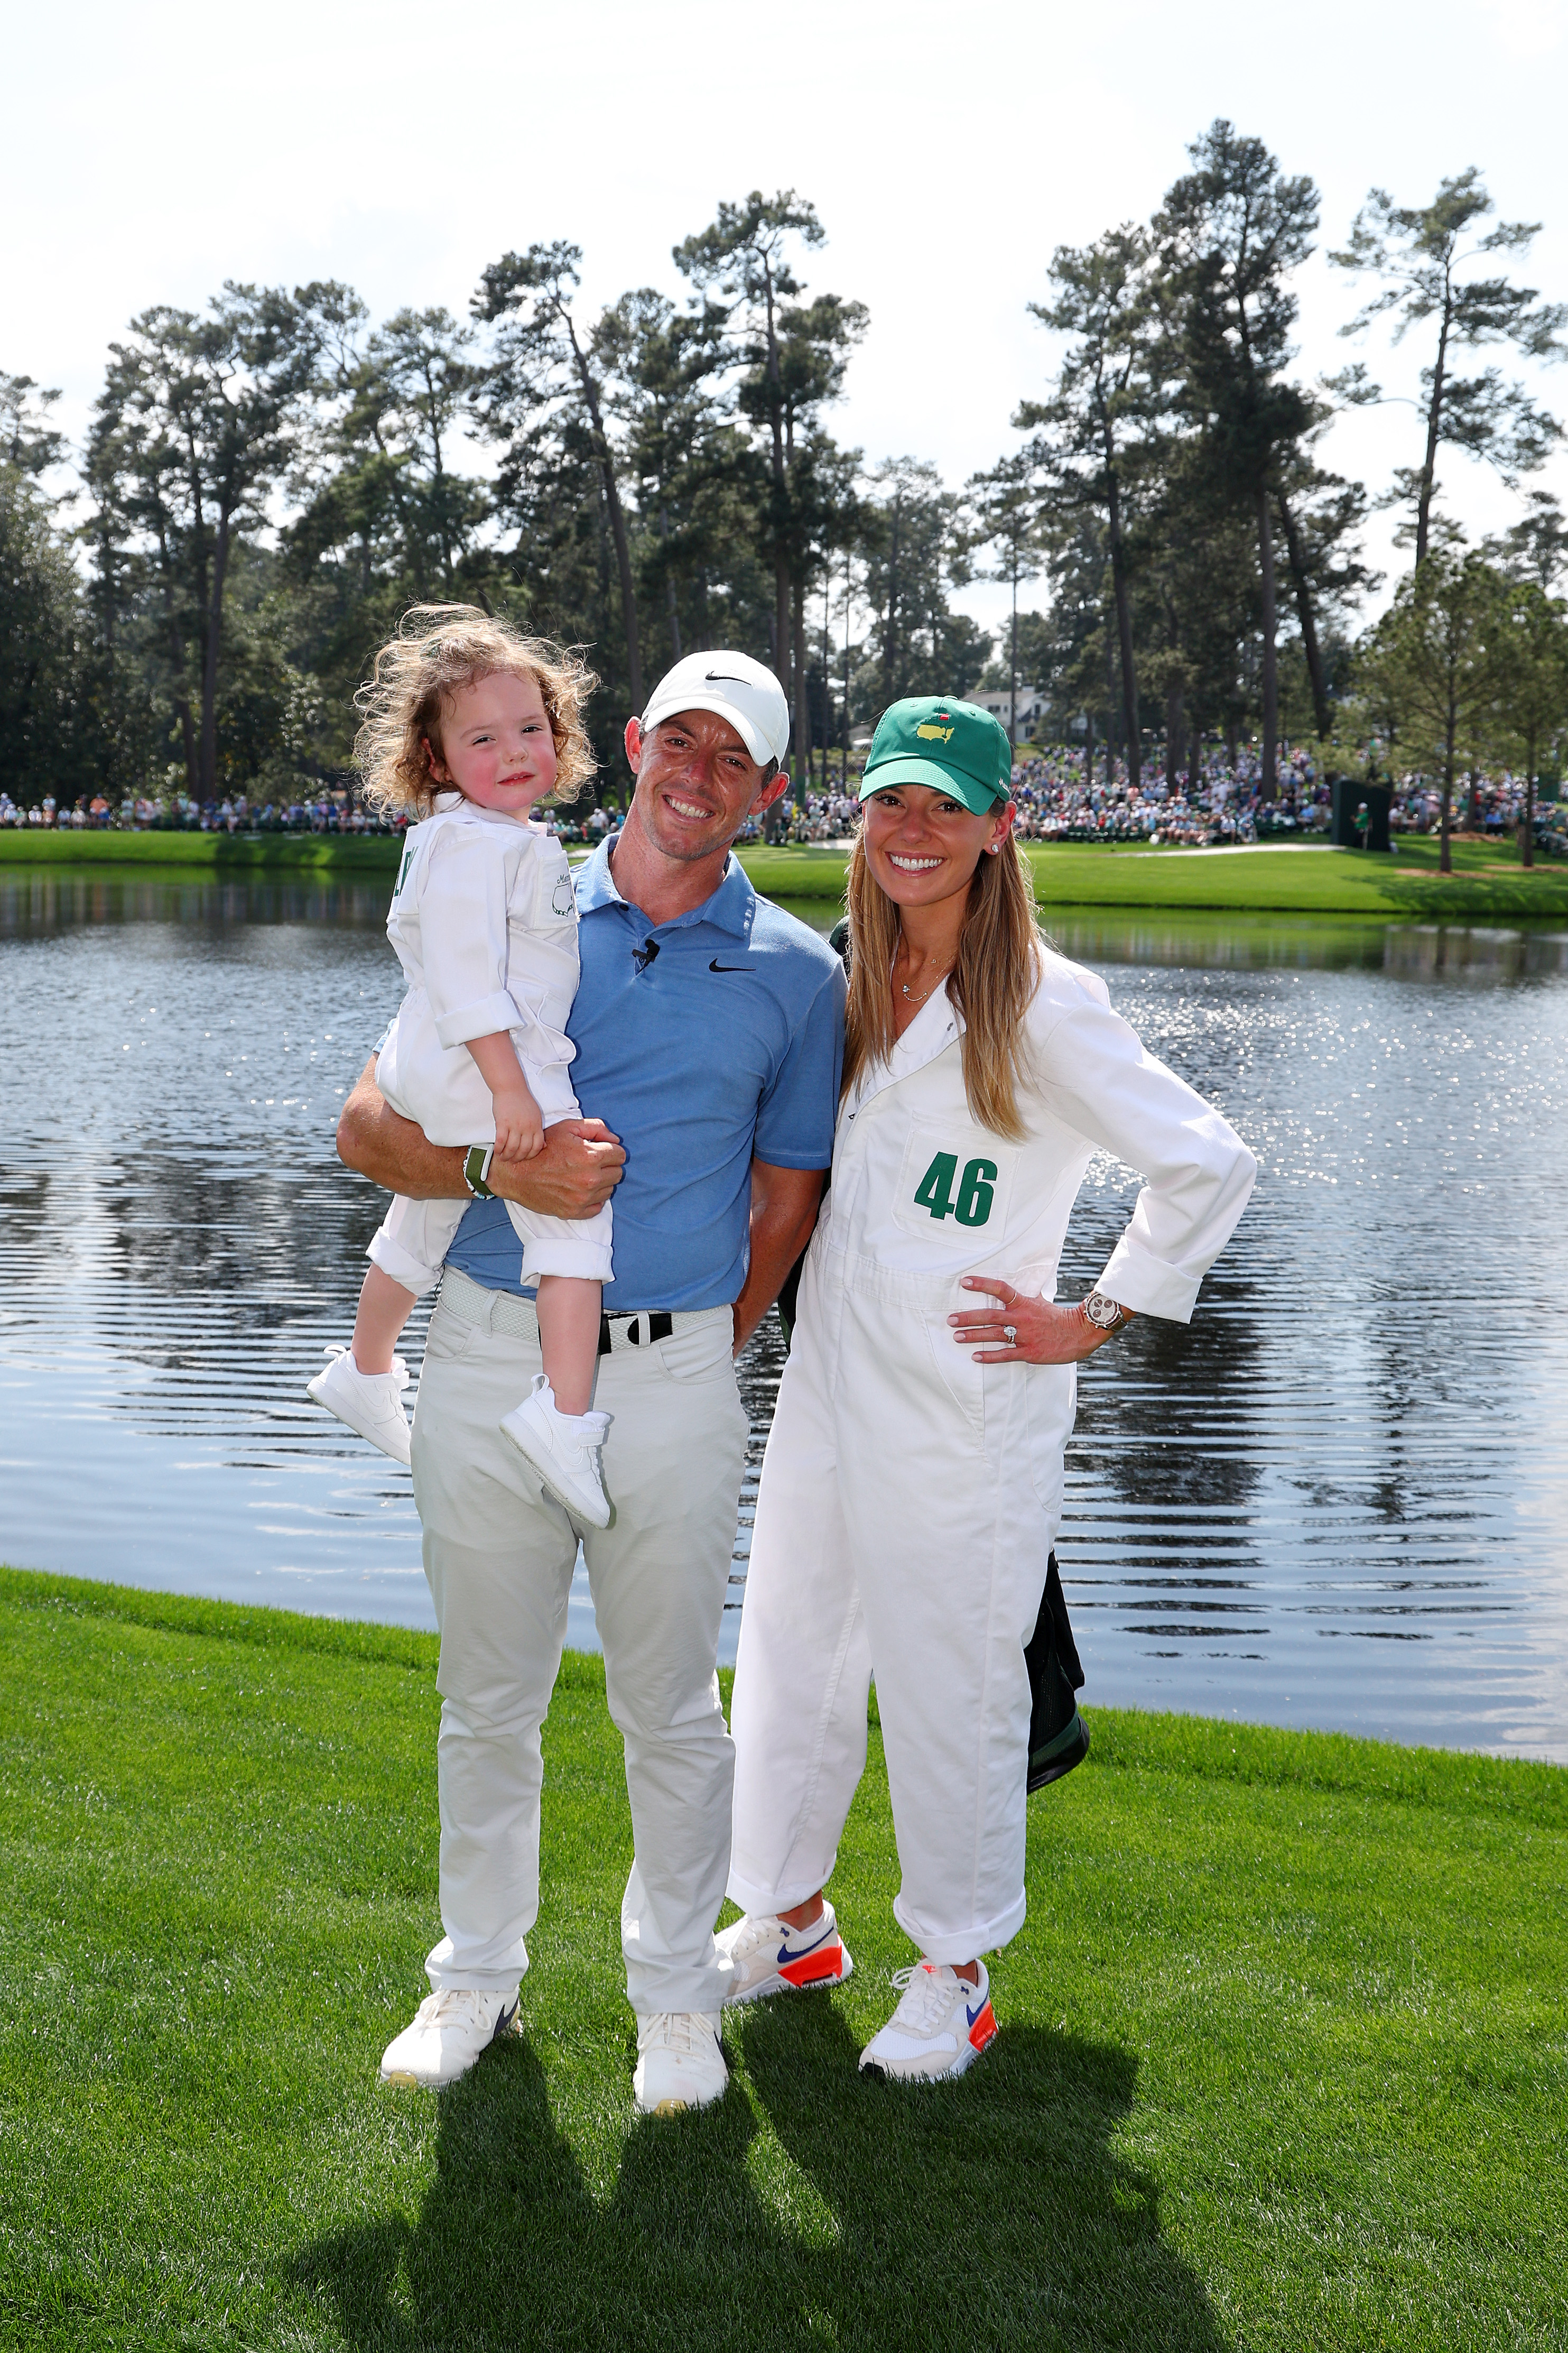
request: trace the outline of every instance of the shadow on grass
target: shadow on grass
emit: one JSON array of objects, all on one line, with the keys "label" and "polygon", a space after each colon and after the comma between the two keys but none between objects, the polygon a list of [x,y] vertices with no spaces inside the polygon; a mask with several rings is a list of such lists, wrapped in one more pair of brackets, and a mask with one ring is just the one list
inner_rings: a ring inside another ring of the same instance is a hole
[{"label": "shadow on grass", "polygon": [[614,2192],[596,2201],[550,2111],[543,2072],[526,2042],[499,2049],[443,2100],[436,2178],[416,2224],[397,2217],[342,2232],[306,2251],[295,2284],[327,2299],[350,2346],[412,2353],[426,2349],[677,2346],[911,2348],[1161,2348],[1161,2353],[1215,2353],[1223,2341],[1199,2282],[1162,2240],[1156,2184],[1116,2155],[1110,2142],[1132,2102],[1137,2062],[1110,2046],[1026,2027],[1007,2027],[985,2062],[959,2084],[919,2092],[859,2079],[857,2044],[829,2000],[729,2019],[725,2037],[748,2082],[700,2116],[635,2122],[626,2138]]}]

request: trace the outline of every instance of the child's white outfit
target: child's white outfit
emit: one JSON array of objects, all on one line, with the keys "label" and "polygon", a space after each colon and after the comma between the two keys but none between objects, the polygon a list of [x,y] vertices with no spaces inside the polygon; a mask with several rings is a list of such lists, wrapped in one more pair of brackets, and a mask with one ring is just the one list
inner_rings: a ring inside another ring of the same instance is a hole
[{"label": "child's white outfit", "polygon": [[[567,1073],[575,1050],[564,1029],[580,976],[575,900],[567,860],[561,843],[543,828],[447,792],[408,834],[385,927],[410,986],[377,1059],[377,1083],[387,1101],[437,1145],[467,1146],[495,1142],[493,1099],[466,1041],[507,1030],[545,1126],[582,1115]],[[417,1294],[433,1287],[467,1205],[463,1201],[395,1199],[366,1253],[395,1282]],[[552,1218],[507,1202],[508,1216],[523,1246],[523,1275],[561,1274],[608,1282],[612,1273],[612,1212],[607,1205],[589,1219]]]}]

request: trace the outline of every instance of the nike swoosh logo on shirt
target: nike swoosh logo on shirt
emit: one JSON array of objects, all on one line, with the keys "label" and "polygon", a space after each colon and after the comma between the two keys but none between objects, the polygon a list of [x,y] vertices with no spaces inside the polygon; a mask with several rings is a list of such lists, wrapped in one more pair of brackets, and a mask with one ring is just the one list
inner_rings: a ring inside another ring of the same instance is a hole
[{"label": "nike swoosh logo on shirt", "polygon": [[723,966],[715,959],[710,961],[710,971],[717,973],[739,973],[754,972],[756,967],[732,966]]}]

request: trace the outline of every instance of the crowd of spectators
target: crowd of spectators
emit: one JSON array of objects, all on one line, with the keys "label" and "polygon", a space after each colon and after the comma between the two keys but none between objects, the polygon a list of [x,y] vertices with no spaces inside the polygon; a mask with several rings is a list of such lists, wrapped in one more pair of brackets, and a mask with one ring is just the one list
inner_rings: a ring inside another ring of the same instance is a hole
[{"label": "crowd of spectators", "polygon": [[[1329,838],[1331,827],[1331,787],[1318,758],[1304,747],[1287,747],[1280,758],[1275,798],[1261,798],[1261,760],[1245,752],[1233,764],[1217,755],[1204,757],[1168,783],[1161,768],[1145,768],[1140,786],[1131,785],[1124,762],[1115,761],[1108,776],[1103,752],[1088,760],[1080,749],[1025,747],[1012,772],[1020,837],[1030,840],[1122,841],[1195,847]],[[847,839],[858,817],[858,764],[851,758],[848,793],[833,781],[826,791],[809,790],[799,807],[782,805],[763,828],[770,840],[827,843]],[[1524,818],[1525,781],[1507,774],[1479,780],[1472,797],[1468,777],[1459,780],[1451,814],[1454,827],[1497,836],[1513,833]],[[1440,818],[1440,786],[1428,777],[1408,776],[1394,781],[1390,824],[1393,831],[1436,831]],[[1537,832],[1550,837],[1568,804],[1538,806]]]},{"label": "crowd of spectators", "polygon": [[[1245,752],[1234,762],[1205,755],[1171,781],[1152,765],[1133,787],[1123,763],[1068,747],[1023,748],[1012,773],[1020,834],[1025,839],[1210,846],[1328,837],[1331,826],[1331,786],[1311,752],[1289,747],[1281,756],[1276,797],[1263,801],[1259,759]],[[402,831],[404,818],[388,822],[368,815],[350,790],[342,786],[292,802],[251,804],[242,793],[200,803],[182,793],[110,802],[100,795],[59,807],[52,798],[22,808],[0,789],[0,825],[313,835]],[[847,777],[780,803],[743,830],[742,840],[843,842],[858,820],[861,758],[851,755]],[[1513,834],[1525,815],[1525,780],[1506,775],[1458,780],[1451,815],[1455,828],[1498,837]],[[1435,831],[1440,819],[1440,789],[1430,777],[1409,775],[1394,781],[1390,824],[1394,831]],[[568,843],[593,845],[620,820],[614,810],[579,807],[542,812],[542,818]],[[1563,836],[1568,803],[1537,805],[1537,834],[1551,848]]]}]

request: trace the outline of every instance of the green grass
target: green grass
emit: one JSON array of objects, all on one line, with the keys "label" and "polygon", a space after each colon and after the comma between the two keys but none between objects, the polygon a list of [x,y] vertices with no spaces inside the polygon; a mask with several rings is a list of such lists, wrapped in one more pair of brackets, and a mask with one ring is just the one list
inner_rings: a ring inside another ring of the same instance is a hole
[{"label": "green grass", "polygon": [[[1285,849],[1197,856],[1174,849],[1149,852],[1128,845],[1030,845],[1041,906],[1248,913],[1349,914],[1471,923],[1568,917],[1568,861],[1542,860],[1530,873],[1520,869],[1513,845],[1456,840],[1453,875],[1440,876],[1435,839],[1408,836],[1387,860],[1352,851]],[[215,833],[80,833],[0,828],[0,872],[43,865],[75,870],[135,867],[216,874],[391,874],[396,866],[400,845],[392,837],[234,837]],[[847,857],[841,849],[814,847],[745,849],[742,861],[760,892],[784,900],[841,899]]]},{"label": "green grass", "polygon": [[52,831],[43,828],[0,828],[0,872],[41,866],[69,870],[148,868],[199,874],[395,872],[401,851],[401,840],[391,836],[268,835],[251,837],[216,832]]},{"label": "green grass", "polygon": [[[1568,916],[1568,861],[1542,860],[1530,872],[1520,869],[1513,847],[1478,841],[1455,842],[1453,875],[1439,874],[1436,840],[1407,836],[1388,858],[1307,847],[1196,854],[1172,848],[1151,852],[1130,845],[1031,844],[1028,848],[1041,908],[1095,907],[1271,913],[1347,914],[1474,922]],[[784,900],[842,897],[846,856],[839,849],[807,847],[745,851],[743,861],[757,889]]]},{"label": "green grass", "polygon": [[12,2348],[1268,2348],[1562,2347],[1568,2339],[1568,2074],[1562,1921],[1568,1887],[1568,1773],[1544,1767],[1095,1709],[1089,1764],[1031,1804],[1030,1921],[994,1969],[1000,2040],[963,2083],[915,2094],[858,2079],[858,2048],[891,2005],[887,1973],[910,1957],[889,1915],[896,1868],[879,1742],[850,1822],[834,1890],[858,1968],[841,1991],[766,2005],[726,2023],[732,2089],[714,2110],[673,2123],[634,2119],[616,1912],[631,1836],[599,1662],[568,1655],[547,1727],[544,1900],[522,1999],[526,2031],[441,2098],[384,2090],[374,2063],[422,1989],[419,1962],[437,1932],[432,1639],[2,1571],[6,2005],[0,2024],[0,2343]]}]

